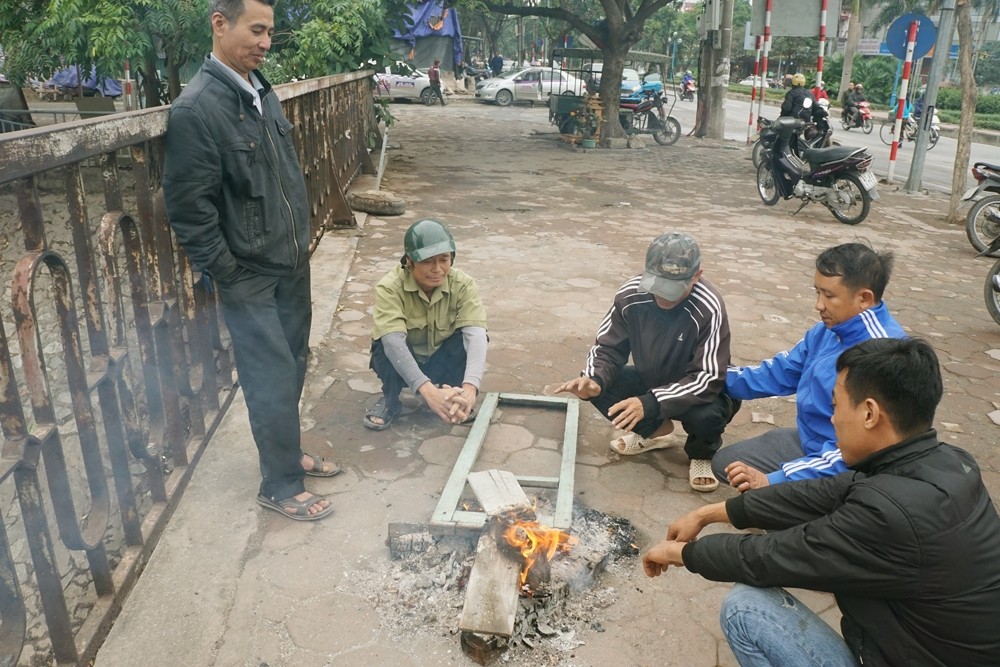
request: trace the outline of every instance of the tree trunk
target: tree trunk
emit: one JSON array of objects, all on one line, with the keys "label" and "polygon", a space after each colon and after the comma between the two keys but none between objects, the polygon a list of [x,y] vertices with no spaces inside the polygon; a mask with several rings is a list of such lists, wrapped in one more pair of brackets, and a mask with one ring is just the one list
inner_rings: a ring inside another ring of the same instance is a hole
[{"label": "tree trunk", "polygon": [[717,50],[713,58],[715,65],[711,79],[711,96],[709,101],[707,125],[707,134],[709,138],[719,140],[724,139],[726,112],[726,104],[731,68],[730,51],[731,53],[733,27],[732,22],[734,0],[724,0],[722,8],[721,33],[721,48]]},{"label": "tree trunk", "polygon": [[703,138],[708,135],[708,127],[710,112],[711,98],[710,73],[714,71],[714,51],[711,47],[711,38],[701,41],[700,65],[698,81],[697,109],[694,133],[696,137]]},{"label": "tree trunk", "polygon": [[625,132],[619,120],[619,107],[622,77],[626,56],[629,50],[629,45],[618,39],[609,38],[602,49],[603,61],[599,94],[602,106],[602,125],[600,131],[600,138],[602,142],[612,138],[620,138],[625,136]]},{"label": "tree trunk", "polygon": [[956,153],[951,190],[949,222],[961,224],[964,217],[959,212],[962,194],[966,189],[978,91],[974,77],[973,60],[973,31],[970,4],[969,0],[959,0],[956,4],[956,19],[959,42],[959,53],[958,60],[962,93],[962,108],[958,132]]},{"label": "tree trunk", "polygon": [[853,71],[853,62],[860,38],[861,32],[860,16],[861,12],[860,0],[853,0],[851,15],[849,22],[848,34],[845,46],[845,52],[843,68],[838,97],[838,104],[842,106],[848,93],[847,86],[852,79]]},{"label": "tree trunk", "polygon": [[181,92],[181,66],[168,52],[167,63],[167,75],[168,93],[170,101],[176,100],[179,96]]}]

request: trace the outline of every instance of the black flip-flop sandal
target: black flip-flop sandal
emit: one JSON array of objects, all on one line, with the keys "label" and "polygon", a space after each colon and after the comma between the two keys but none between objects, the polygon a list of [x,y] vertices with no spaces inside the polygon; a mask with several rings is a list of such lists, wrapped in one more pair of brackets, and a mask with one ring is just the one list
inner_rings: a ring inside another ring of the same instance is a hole
[{"label": "black flip-flop sandal", "polygon": [[[401,406],[398,406],[394,409],[389,407],[383,395],[375,404],[372,408],[367,409],[363,420],[363,424],[367,429],[378,431],[386,430],[401,410]],[[378,423],[372,420],[373,416],[381,419],[383,423]]]},{"label": "black flip-flop sandal", "polygon": [[[313,468],[304,471],[307,476],[322,477],[332,477],[341,473],[343,470],[342,466],[332,460],[326,459],[322,457],[305,452],[303,452],[303,457],[309,457],[313,463]],[[330,470],[324,472],[324,466],[328,463],[332,466]]]},{"label": "black flip-flop sandal", "polygon": [[263,507],[270,509],[296,521],[316,521],[334,513],[334,508],[332,504],[316,513],[309,513],[308,509],[318,502],[326,499],[326,497],[313,494],[308,498],[302,501],[295,500],[294,496],[281,500],[273,500],[259,493],[255,501]]}]

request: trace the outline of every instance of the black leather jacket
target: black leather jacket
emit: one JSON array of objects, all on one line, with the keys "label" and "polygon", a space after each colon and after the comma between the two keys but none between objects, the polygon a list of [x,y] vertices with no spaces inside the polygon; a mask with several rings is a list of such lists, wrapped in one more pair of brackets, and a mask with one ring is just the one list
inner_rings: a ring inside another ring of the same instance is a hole
[{"label": "black leather jacket", "polygon": [[880,451],[851,467],[857,472],[766,487],[727,501],[728,515],[736,528],[756,527],[771,531],[765,535],[725,534],[705,536],[683,547],[685,567],[711,580],[740,582],[755,586],[784,586],[833,592],[842,612],[842,636],[863,665],[960,665],[964,667],[1000,665],[1000,518],[983,483],[975,460],[965,451],[940,442],[932,431]]},{"label": "black leather jacket", "polygon": [[260,91],[263,116],[253,107],[253,95],[239,87],[218,61],[207,57],[201,68],[171,107],[165,141],[164,194],[168,218],[177,238],[197,270],[206,270],[222,283],[234,278],[240,267],[269,275],[286,275],[308,261],[310,235],[309,206],[305,183],[291,136],[293,124],[285,118],[275,92],[258,72],[265,89]]},{"label": "black leather jacket", "polygon": [[[789,90],[785,97],[780,109],[780,116],[798,118],[808,123],[812,118],[812,109],[816,106],[816,102],[811,92],[802,86],[797,86]],[[804,103],[806,99],[812,100],[808,109]]]}]

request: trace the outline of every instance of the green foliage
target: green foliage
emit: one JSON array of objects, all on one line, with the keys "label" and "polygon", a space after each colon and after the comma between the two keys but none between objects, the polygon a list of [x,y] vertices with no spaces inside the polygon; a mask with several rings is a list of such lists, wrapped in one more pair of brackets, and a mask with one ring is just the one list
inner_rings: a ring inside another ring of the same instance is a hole
[{"label": "green foliage", "polygon": [[[936,102],[937,108],[941,110],[948,110],[960,112],[962,108],[962,92],[960,88],[945,87],[938,90]],[[976,107],[977,125],[978,127],[980,117],[986,115],[996,115],[1000,114],[1000,95],[979,95],[977,101]]]},{"label": "green foliage", "polygon": [[135,69],[156,60],[157,46],[166,52],[168,61],[178,68],[195,56],[206,51],[209,43],[206,12],[207,0],[20,0],[0,13],[0,29],[7,54],[6,74],[20,84],[29,77],[47,78],[56,68],[75,63],[87,72],[93,63],[101,76],[122,77],[125,59],[131,60]]},{"label": "green foliage", "polygon": [[866,97],[873,103],[882,104],[887,104],[891,94],[896,71],[896,59],[882,56],[856,56],[852,73],[855,82],[863,84]]},{"label": "green foliage", "polygon": [[291,0],[281,21],[276,20],[276,33],[275,46],[268,59],[269,63],[265,75],[270,71],[279,77],[277,81],[310,78],[352,71],[365,67],[381,67],[389,56],[390,26],[406,13],[401,0]]},{"label": "green foliage", "polygon": [[978,54],[975,75],[977,84],[981,86],[992,87],[1000,86],[1000,42],[993,42],[983,47]]}]

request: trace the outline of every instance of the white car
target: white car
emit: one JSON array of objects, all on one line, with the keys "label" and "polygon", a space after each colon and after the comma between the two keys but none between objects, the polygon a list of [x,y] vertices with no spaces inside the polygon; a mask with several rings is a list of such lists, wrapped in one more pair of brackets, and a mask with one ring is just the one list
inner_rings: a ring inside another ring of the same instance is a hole
[{"label": "white car", "polygon": [[[750,76],[740,81],[739,85],[754,87],[760,87],[760,77]],[[770,87],[765,79],[762,87],[766,89]]]},{"label": "white car", "polygon": [[577,95],[582,95],[585,89],[584,83],[574,76],[557,68],[531,67],[516,70],[479,82],[476,86],[475,96],[479,100],[496,103],[501,106],[507,106],[514,102],[526,102],[533,103],[546,101],[550,95],[568,92]]},{"label": "white car", "polygon": [[404,62],[397,62],[393,65],[385,68],[384,72],[375,74],[375,83],[374,92],[375,96],[393,99],[416,99],[426,104],[430,104],[432,93],[430,86],[430,80],[425,73],[420,72]]}]

